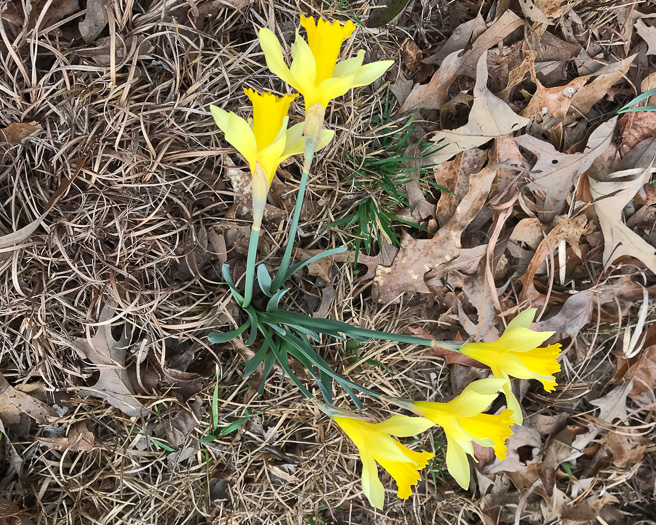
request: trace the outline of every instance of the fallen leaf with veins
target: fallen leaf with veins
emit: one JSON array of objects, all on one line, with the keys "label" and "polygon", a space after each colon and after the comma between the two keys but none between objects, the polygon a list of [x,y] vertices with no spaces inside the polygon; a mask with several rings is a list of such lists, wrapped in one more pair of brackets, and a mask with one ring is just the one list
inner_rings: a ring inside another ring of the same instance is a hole
[{"label": "fallen leaf with veins", "polygon": [[546,195],[540,201],[543,212],[557,214],[562,212],[569,192],[575,187],[581,174],[588,170],[592,164],[609,146],[612,140],[616,119],[612,120],[602,124],[591,134],[584,152],[568,154],[560,152],[549,143],[528,135],[519,136],[514,139],[517,144],[537,157],[537,160],[531,171],[531,179],[530,188],[540,190]]},{"label": "fallen leaf with veins", "polygon": [[604,182],[589,178],[590,191],[594,206],[604,237],[603,263],[609,265],[622,256],[628,256],[639,260],[650,270],[656,273],[656,249],[625,225],[623,219],[623,210],[641,189],[643,185],[649,182],[655,169],[650,167],[646,169],[634,169],[621,171],[610,174]]},{"label": "fallen leaf with veins", "polygon": [[486,85],[488,77],[486,54],[483,53],[477,65],[476,84],[474,88],[474,101],[467,124],[454,130],[438,131],[431,140],[437,144],[445,146],[429,158],[433,164],[439,164],[452,158],[460,152],[481,146],[492,139],[520,130],[528,123],[528,119],[519,116],[501,99],[493,95]]},{"label": "fallen leaf with veins", "polygon": [[70,343],[80,356],[90,360],[95,366],[100,374],[98,381],[91,387],[80,388],[80,394],[104,399],[130,417],[138,417],[148,412],[134,397],[134,391],[129,380],[128,373],[125,367],[125,355],[129,342],[127,338],[123,337],[119,340],[114,339],[111,332],[111,326],[108,322],[115,313],[115,303],[108,301],[102,310],[98,322],[99,326],[93,338],[76,338]]},{"label": "fallen leaf with veins", "polygon": [[528,72],[529,73],[535,66],[535,60],[537,56],[537,52],[529,49],[523,49],[524,58],[521,64],[509,72],[507,85],[501,92],[497,93],[497,96],[507,102],[513,89],[522,82]]},{"label": "fallen leaf with veins", "polygon": [[425,274],[443,263],[451,261],[459,256],[461,249],[460,237],[469,223],[473,220],[484,205],[496,173],[488,168],[485,168],[478,173],[471,175],[468,193],[463,198],[449,222],[437,231],[432,239],[415,239],[404,232],[401,239],[402,250],[400,250],[390,267],[378,266],[371,295],[376,302],[386,303],[398,300],[400,295],[405,292],[431,293],[424,280]]},{"label": "fallen leaf with veins", "polygon": [[13,425],[19,423],[22,415],[25,414],[40,424],[48,424],[55,420],[58,416],[54,409],[38,399],[12,387],[4,376],[0,372],[0,421],[6,425]]},{"label": "fallen leaf with veins", "polygon": [[441,48],[437,52],[423,60],[424,63],[431,64],[440,65],[447,56],[457,51],[464,50],[470,43],[474,42],[484,33],[488,30],[485,20],[479,11],[474,19],[470,20],[459,25],[453,32]]},{"label": "fallen leaf with veins", "polygon": [[538,331],[554,331],[560,333],[565,333],[575,338],[583,327],[590,323],[593,310],[595,293],[589,291],[584,291],[575,294],[567,299],[557,314],[549,319],[532,324],[531,329]]},{"label": "fallen leaf with veins", "polygon": [[37,437],[37,440],[42,444],[54,450],[72,452],[90,452],[98,447],[94,434],[88,429],[85,422],[80,422],[71,427],[67,437],[53,438]]},{"label": "fallen leaf with veins", "polygon": [[574,108],[583,115],[587,115],[594,105],[603,98],[607,97],[608,91],[614,84],[625,78],[628,71],[637,55],[635,54],[623,60],[610,64],[595,72],[592,76],[596,77],[591,82],[580,89],[573,96],[571,102],[571,107]]}]

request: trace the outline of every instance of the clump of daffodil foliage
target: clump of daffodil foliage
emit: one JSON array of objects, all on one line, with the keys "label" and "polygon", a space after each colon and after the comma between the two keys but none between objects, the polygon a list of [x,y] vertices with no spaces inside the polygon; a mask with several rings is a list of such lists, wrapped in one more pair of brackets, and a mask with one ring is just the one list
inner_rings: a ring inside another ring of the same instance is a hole
[{"label": "clump of daffodil foliage", "polygon": [[[291,265],[293,245],[313,157],[333,139],[335,132],[324,128],[324,117],[330,101],[345,94],[352,88],[369,85],[383,75],[394,63],[390,60],[364,64],[365,51],[360,49],[354,57],[339,61],[342,44],[356,29],[351,20],[344,24],[301,16],[301,26],[306,30],[307,42],[297,30],[295,42],[291,46],[292,63],[288,66],[279,40],[271,30],[262,27],[258,36],[270,72],[300,94],[305,107],[305,121],[290,125],[287,111],[299,94],[280,95],[244,90],[253,105],[252,119],[247,120],[215,106],[210,108],[215,121],[229,143],[245,158],[252,172],[253,222],[243,291],[235,286],[228,264],[222,270],[233,297],[244,313],[243,325],[231,332],[209,334],[210,341],[220,343],[247,334],[246,345],[259,344],[259,349],[245,367],[246,377],[262,366],[265,380],[276,362],[310,401],[337,424],[357,447],[362,463],[362,491],[374,507],[383,508],[385,490],[378,476],[378,464],[396,481],[399,498],[406,499],[420,479],[420,472],[434,456],[433,452],[412,450],[395,439],[416,436],[438,425],[444,430],[447,440],[446,460],[448,471],[464,489],[470,486],[470,468],[468,456],[474,456],[473,443],[492,448],[501,461],[506,455],[506,441],[512,433],[512,426],[522,424],[522,408],[512,391],[511,378],[538,379],[549,392],[556,386],[555,373],[559,371],[560,344],[539,347],[554,334],[529,329],[536,312],[534,308],[522,312],[510,322],[502,336],[496,342],[448,342],[364,329],[334,320],[315,318],[281,308],[280,300],[287,291],[283,286],[294,272],[315,260],[344,251],[345,247],[326,251],[306,261]],[[415,344],[450,348],[489,366],[493,377],[472,382],[454,400],[444,403],[393,398],[337,374],[315,350],[312,342],[319,342],[321,335],[365,341],[374,338]],[[256,266],[258,240],[268,191],[279,164],[290,156],[304,154],[303,170],[287,244],[276,274],[272,277],[264,265]],[[374,422],[358,414],[332,405],[333,380],[348,392],[357,406],[361,407],[356,391],[397,405],[415,415],[394,415],[382,422]],[[313,376],[325,402],[319,401],[293,372],[287,363],[290,357],[297,359]],[[261,293],[269,297],[265,311],[257,311],[252,303],[256,277]],[[508,407],[493,414],[485,412],[502,391]]]}]

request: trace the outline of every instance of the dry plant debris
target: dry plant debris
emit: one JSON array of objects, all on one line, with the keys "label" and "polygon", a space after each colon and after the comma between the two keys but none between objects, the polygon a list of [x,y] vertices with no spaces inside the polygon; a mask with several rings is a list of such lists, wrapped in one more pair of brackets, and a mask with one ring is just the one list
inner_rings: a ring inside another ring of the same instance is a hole
[{"label": "dry plant debris", "polygon": [[[357,450],[274,371],[261,397],[243,375],[244,348],[208,343],[208,332],[234,330],[238,314],[219,271],[227,261],[238,280],[245,271],[251,215],[247,168],[210,119],[210,103],[245,116],[244,88],[282,89],[258,53],[257,30],[266,26],[292,42],[298,14],[365,22],[380,2],[229,0],[116,2],[63,0],[0,3],[0,151],[2,320],[0,362],[0,524],[409,523],[614,524],[655,522],[656,310],[656,194],[653,187],[655,99],[647,95],[620,116],[617,111],[655,86],[656,25],[647,3],[533,0],[514,2],[408,2],[378,28],[358,30],[344,53],[365,48],[368,61],[397,61],[379,82],[333,103],[327,117],[337,138],[316,157],[299,229],[298,258],[350,242],[362,232],[326,226],[353,213],[367,196],[404,219],[412,212],[389,198],[381,164],[398,170],[392,186],[407,192],[395,140],[411,117],[412,140],[429,146],[414,180],[431,210],[410,222],[392,222],[401,246],[362,254],[357,268],[351,250],[295,275],[288,308],[369,328],[446,339],[492,342],[520,310],[539,308],[534,330],[553,331],[563,350],[557,390],[549,396],[533,383],[519,382],[515,394],[529,415],[508,441],[503,462],[481,446],[471,467],[472,490],[464,491],[446,472],[446,438],[438,433],[416,445],[434,454],[410,500],[391,500],[378,512],[363,497]],[[389,342],[346,345],[330,340],[317,349],[344,377],[380,388],[387,396],[448,402],[471,381],[491,374],[461,354]],[[260,253],[267,264],[278,265],[302,167],[292,158],[280,166],[264,211]],[[345,395],[336,392],[335,405],[349,405]],[[301,116],[303,107],[292,102],[291,115]]]}]

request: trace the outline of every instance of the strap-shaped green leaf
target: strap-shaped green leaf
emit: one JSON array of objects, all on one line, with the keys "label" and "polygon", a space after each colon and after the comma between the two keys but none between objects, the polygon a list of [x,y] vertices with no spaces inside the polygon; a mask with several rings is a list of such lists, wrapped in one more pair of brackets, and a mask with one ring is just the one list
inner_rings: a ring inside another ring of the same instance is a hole
[{"label": "strap-shaped green leaf", "polygon": [[229,332],[223,333],[215,332],[211,332],[208,336],[209,341],[213,343],[222,343],[230,341],[243,333],[247,329],[251,326],[251,322],[252,321],[248,320],[240,327],[236,329]]},{"label": "strap-shaped green leaf", "polygon": [[258,283],[260,288],[264,294],[270,297],[271,295],[271,290],[272,280],[268,271],[264,264],[260,264],[257,268],[257,273]]},{"label": "strap-shaped green leaf", "polygon": [[250,376],[259,366],[268,354],[269,344],[266,339],[256,354],[250,359],[246,363],[244,370],[244,377],[246,378]]},{"label": "strap-shaped green leaf", "polygon": [[290,267],[285,276],[282,282],[286,281],[297,271],[311,263],[321,259],[327,257],[337,254],[342,253],[348,249],[344,246],[328,250],[327,250],[316,255],[312,257],[305,261],[296,264]]}]

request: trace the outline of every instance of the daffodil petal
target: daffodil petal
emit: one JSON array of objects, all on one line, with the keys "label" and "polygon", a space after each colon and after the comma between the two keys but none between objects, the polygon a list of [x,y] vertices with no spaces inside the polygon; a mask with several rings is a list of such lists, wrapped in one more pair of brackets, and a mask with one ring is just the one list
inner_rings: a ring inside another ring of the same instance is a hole
[{"label": "daffodil petal", "polygon": [[305,152],[303,129],[304,131],[304,122],[296,124],[287,130],[286,143],[285,149],[283,156],[285,159],[290,156],[303,153]]},{"label": "daffodil petal", "polygon": [[518,327],[510,330],[506,330],[502,336],[496,341],[496,345],[500,345],[512,352],[526,352],[535,349],[541,345],[552,336],[556,332],[550,331],[539,332],[522,327]]},{"label": "daffodil petal", "polygon": [[372,456],[361,452],[362,468],[362,485],[363,491],[369,501],[374,508],[382,509],[384,505],[385,491],[379,477],[376,463]]},{"label": "daffodil petal", "polygon": [[537,312],[537,308],[528,308],[520,313],[512,320],[507,324],[506,331],[521,327],[525,328],[529,328],[533,321]]},{"label": "daffodil petal", "polygon": [[261,28],[259,34],[260,45],[264,53],[267,66],[271,72],[298,91],[300,91],[299,87],[284,60],[283,55],[282,48],[278,39],[272,31],[266,28]]},{"label": "daffodil petal", "polygon": [[306,29],[308,37],[308,43],[316,60],[317,68],[317,75],[316,82],[318,85],[322,81],[333,76],[333,70],[338,59],[343,41],[351,36],[355,29],[355,24],[349,20],[342,26],[339,21],[327,22],[321,18],[315,23],[313,18],[301,15],[301,25]]},{"label": "daffodil petal", "polygon": [[506,399],[506,405],[509,410],[513,411],[512,417],[513,417],[515,425],[521,425],[523,422],[523,417],[522,408],[517,398],[514,394],[512,390],[512,386],[509,378],[505,385],[504,383],[503,391],[505,395]]},{"label": "daffodil petal", "polygon": [[[302,38],[297,31],[295,43],[291,45],[292,63],[290,70],[291,74],[298,86],[296,89],[302,93],[307,98],[309,93],[316,89],[315,85],[316,73],[316,64],[315,59],[310,48],[303,38]],[[305,100],[306,112],[311,106]]]},{"label": "daffodil petal", "polygon": [[347,78],[351,79],[355,77],[358,71],[362,66],[365,55],[365,50],[359,50],[355,57],[352,57],[342,61],[336,65],[332,77],[335,78]]},{"label": "daffodil petal", "polygon": [[463,417],[472,416],[481,412],[488,408],[490,404],[494,401],[505,382],[503,379],[487,378],[470,383],[455,399],[447,403],[449,410],[454,414]]},{"label": "daffodil petal", "polygon": [[223,129],[225,136],[225,140],[235,148],[246,160],[249,164],[252,172],[258,159],[258,153],[256,140],[253,132],[247,121],[233,113],[227,113],[227,121],[221,112],[226,113],[217,107],[216,110],[212,110],[213,115],[217,124],[221,123],[224,127]]},{"label": "daffodil petal", "polygon": [[382,76],[395,62],[391,60],[379,61],[370,63],[363,66],[359,69],[353,81],[353,87],[357,87],[369,85]]},{"label": "daffodil petal", "polygon": [[398,415],[394,415],[385,421],[374,425],[378,431],[400,437],[407,437],[414,436],[421,433],[434,426],[433,422],[426,418]]},{"label": "daffodil petal", "polygon": [[221,130],[225,134],[227,130],[228,123],[229,113],[222,109],[214,105],[210,105],[211,113],[217,125]]},{"label": "daffodil petal", "polygon": [[322,149],[330,143],[334,137],[336,131],[332,130],[323,129],[321,133],[321,138],[315,150],[318,151]]},{"label": "daffodil petal", "polygon": [[451,440],[447,433],[447,449],[446,458],[447,468],[450,474],[465,491],[469,488],[470,480],[470,467],[467,455],[461,445],[452,439]]},{"label": "daffodil petal", "polygon": [[334,417],[334,419],[354,443],[360,451],[375,451],[375,456],[377,460],[381,460],[407,462],[412,461],[402,454],[396,444],[397,442],[387,434],[380,431],[376,428],[375,424],[360,420],[346,417]]}]

